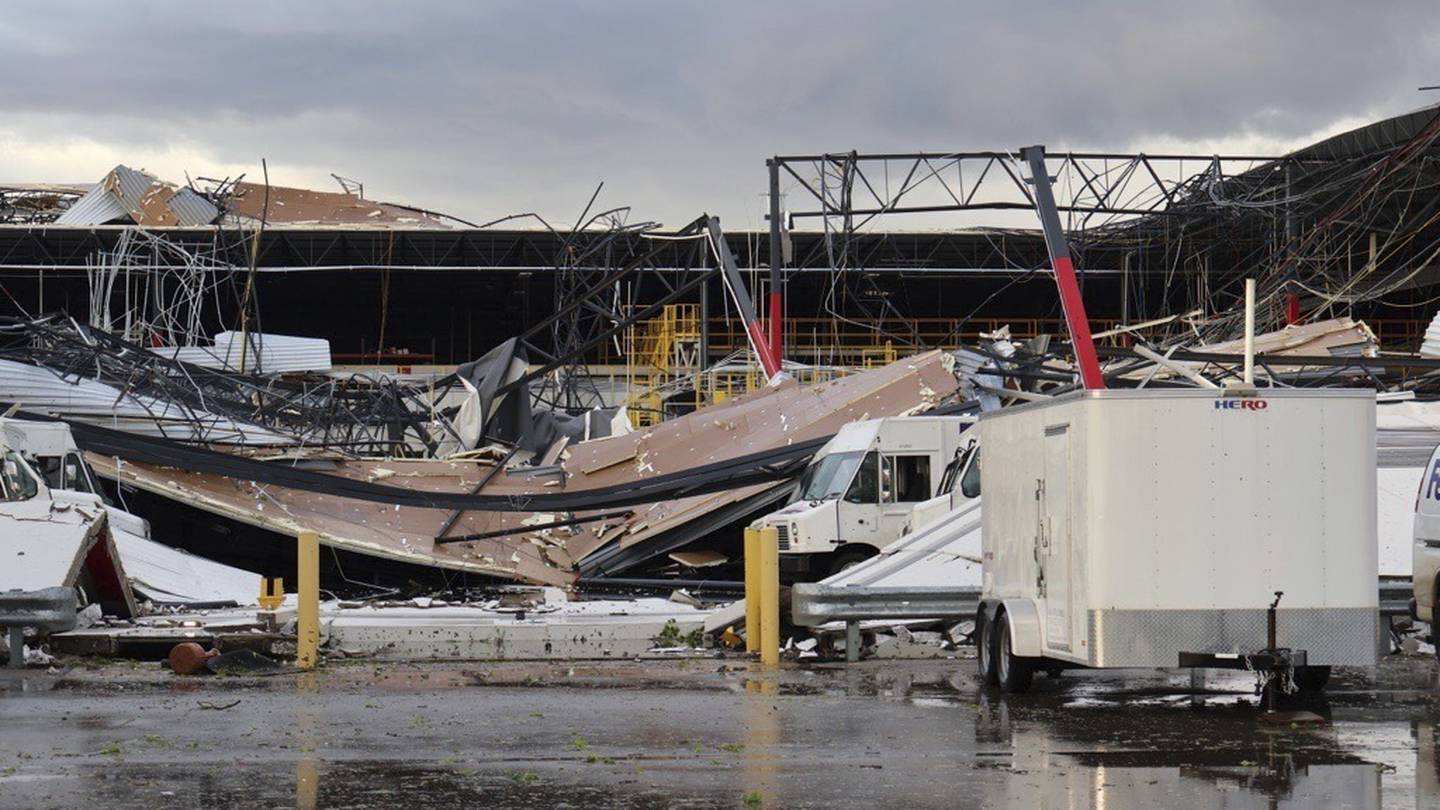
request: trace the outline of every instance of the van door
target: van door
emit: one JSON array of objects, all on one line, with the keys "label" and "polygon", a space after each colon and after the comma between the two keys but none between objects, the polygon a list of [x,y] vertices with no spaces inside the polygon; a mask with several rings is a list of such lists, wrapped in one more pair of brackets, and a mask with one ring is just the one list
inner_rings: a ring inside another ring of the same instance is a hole
[{"label": "van door", "polygon": [[849,486],[837,505],[836,512],[838,524],[836,545],[855,542],[876,546],[879,532],[880,516],[881,473],[880,454],[872,451],[866,454]]},{"label": "van door", "polygon": [[1045,631],[1047,646],[1066,651],[1071,651],[1072,592],[1070,580],[1071,529],[1070,468],[1070,443],[1069,424],[1046,427],[1044,443],[1044,478],[1041,488],[1040,524],[1037,531],[1037,556],[1045,601]]},{"label": "van door", "polygon": [[880,524],[877,538],[881,548],[899,538],[909,525],[912,513],[916,505],[929,499],[932,493],[932,480],[933,454],[886,454],[881,456],[880,502]]}]

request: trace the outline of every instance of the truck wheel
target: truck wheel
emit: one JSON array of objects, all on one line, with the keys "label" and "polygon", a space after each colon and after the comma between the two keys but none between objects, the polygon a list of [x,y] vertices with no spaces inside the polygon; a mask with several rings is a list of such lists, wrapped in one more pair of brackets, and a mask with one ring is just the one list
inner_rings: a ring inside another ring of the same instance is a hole
[{"label": "truck wheel", "polygon": [[828,575],[833,576],[862,562],[874,556],[874,552],[855,550],[834,553]]},{"label": "truck wheel", "polygon": [[1331,674],[1331,666],[1307,666],[1294,668],[1293,679],[1295,684],[1302,692],[1318,692],[1325,689]]},{"label": "truck wheel", "polygon": [[980,679],[983,686],[996,686],[998,682],[993,636],[991,625],[982,615],[977,618],[975,627],[974,638],[977,650],[977,662],[979,670]]},{"label": "truck wheel", "polygon": [[1030,660],[1017,657],[1013,653],[1012,638],[1008,615],[1002,614],[996,623],[995,634],[995,654],[998,683],[1003,691],[1009,693],[1022,693],[1028,691],[1033,681],[1034,667]]}]

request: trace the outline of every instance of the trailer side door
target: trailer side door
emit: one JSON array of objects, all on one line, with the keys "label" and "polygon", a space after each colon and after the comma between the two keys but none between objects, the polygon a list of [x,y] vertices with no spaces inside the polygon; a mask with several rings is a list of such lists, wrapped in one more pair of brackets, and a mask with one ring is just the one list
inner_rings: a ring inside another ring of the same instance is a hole
[{"label": "trailer side door", "polygon": [[1040,494],[1040,523],[1037,534],[1037,558],[1044,596],[1046,646],[1066,651],[1071,651],[1072,591],[1070,579],[1071,537],[1070,458],[1070,433],[1068,424],[1046,426],[1044,445],[1044,477]]}]

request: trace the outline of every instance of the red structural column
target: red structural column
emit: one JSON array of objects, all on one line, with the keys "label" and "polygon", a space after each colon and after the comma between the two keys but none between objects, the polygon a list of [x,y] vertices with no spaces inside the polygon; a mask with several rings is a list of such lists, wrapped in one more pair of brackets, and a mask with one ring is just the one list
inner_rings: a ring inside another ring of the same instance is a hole
[{"label": "red structural column", "polygon": [[1050,257],[1066,321],[1082,382],[1085,389],[1104,389],[1105,385],[1072,262],[1054,199],[1043,146],[1032,146],[1021,149],[1022,158],[1030,163],[1034,202]]}]

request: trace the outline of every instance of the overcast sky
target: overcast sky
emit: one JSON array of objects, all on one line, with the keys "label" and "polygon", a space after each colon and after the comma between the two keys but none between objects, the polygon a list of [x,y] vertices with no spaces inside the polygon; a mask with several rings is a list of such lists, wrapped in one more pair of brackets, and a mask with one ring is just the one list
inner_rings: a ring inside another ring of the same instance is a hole
[{"label": "overcast sky", "polygon": [[759,225],[768,154],[822,151],[1006,149],[1038,141],[1057,148],[1275,153],[1376,118],[1440,100],[1415,88],[1440,82],[1440,14],[1426,2],[1029,3],[895,2],[425,2],[82,2],[14,0],[0,13],[0,47],[8,71],[0,90],[0,180],[93,181],[120,161],[180,182],[190,175],[259,174],[259,159],[268,159],[273,183],[333,189],[330,172],[362,180],[369,197],[440,209],[477,221],[532,209],[558,221],[573,220],[597,183],[605,181],[602,204],[634,206],[634,217],[679,225],[703,211],[720,214],[729,227]]}]

